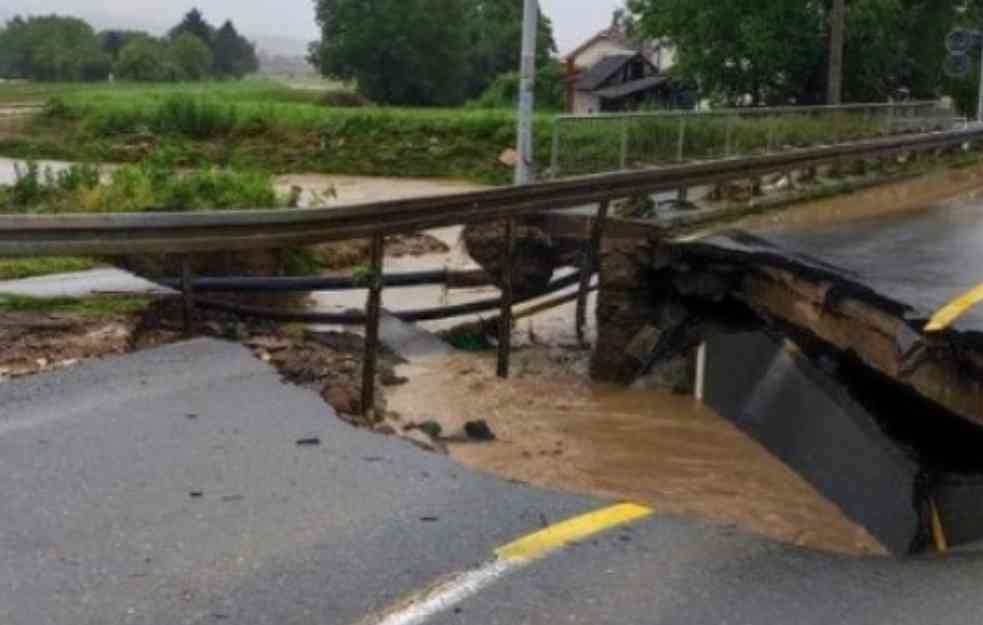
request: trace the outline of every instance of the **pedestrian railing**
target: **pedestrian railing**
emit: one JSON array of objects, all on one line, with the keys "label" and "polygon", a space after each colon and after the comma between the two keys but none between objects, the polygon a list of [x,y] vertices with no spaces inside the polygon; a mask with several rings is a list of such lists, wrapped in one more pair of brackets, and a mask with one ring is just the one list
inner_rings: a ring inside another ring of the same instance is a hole
[{"label": "pedestrian railing", "polygon": [[774,153],[786,150],[857,141],[901,133],[951,129],[965,126],[967,121],[936,101],[818,106],[722,109],[707,111],[659,111],[616,114],[568,115],[557,117],[554,121],[550,165],[544,177],[553,178],[649,168],[687,162]]}]

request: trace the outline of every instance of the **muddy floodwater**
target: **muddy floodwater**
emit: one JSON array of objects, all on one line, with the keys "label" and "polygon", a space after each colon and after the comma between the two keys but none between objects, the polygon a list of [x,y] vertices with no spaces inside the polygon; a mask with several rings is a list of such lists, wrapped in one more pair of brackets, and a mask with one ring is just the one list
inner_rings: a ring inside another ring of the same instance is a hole
[{"label": "muddy floodwater", "polygon": [[390,407],[402,414],[404,420],[435,419],[450,433],[459,432],[467,420],[486,419],[499,437],[494,443],[450,443],[450,454],[461,463],[511,479],[553,489],[645,503],[661,513],[695,516],[720,524],[732,524],[791,544],[849,554],[885,554],[884,549],[862,528],[848,520],[839,509],[750,438],[692,398],[658,392],[586,384],[577,364],[584,354],[553,348],[528,348],[515,355],[516,377],[507,383],[495,378],[493,357],[460,355],[415,363],[403,369],[413,382],[389,393]]}]

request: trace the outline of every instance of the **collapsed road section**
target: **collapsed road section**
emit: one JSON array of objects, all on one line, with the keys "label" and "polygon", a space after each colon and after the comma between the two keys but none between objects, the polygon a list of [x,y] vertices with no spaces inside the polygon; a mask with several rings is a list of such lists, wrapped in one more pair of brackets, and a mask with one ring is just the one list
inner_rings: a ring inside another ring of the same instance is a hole
[{"label": "collapsed road section", "polygon": [[975,243],[983,229],[980,205],[974,201],[891,217],[843,222],[809,229],[756,232],[729,231],[688,243],[670,244],[657,240],[612,242],[602,262],[601,348],[595,356],[594,371],[623,380],[660,374],[660,369],[690,367],[697,395],[764,445],[897,554],[965,546],[983,538],[983,388],[983,313],[969,309],[942,333],[925,333],[926,320],[947,303],[983,280],[983,251]]}]

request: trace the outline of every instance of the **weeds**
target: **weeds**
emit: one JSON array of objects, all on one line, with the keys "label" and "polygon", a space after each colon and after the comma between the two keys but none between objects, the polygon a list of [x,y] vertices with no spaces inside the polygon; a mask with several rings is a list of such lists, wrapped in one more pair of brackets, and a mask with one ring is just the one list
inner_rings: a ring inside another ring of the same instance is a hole
[{"label": "weeds", "polygon": [[0,259],[0,280],[13,280],[60,273],[83,271],[97,267],[100,263],[94,259],[84,258],[58,257],[45,258]]},{"label": "weeds", "polygon": [[143,297],[120,297],[100,296],[88,298],[37,298],[25,296],[0,294],[0,313],[25,313],[70,314],[99,317],[131,314],[145,309],[151,300]]}]

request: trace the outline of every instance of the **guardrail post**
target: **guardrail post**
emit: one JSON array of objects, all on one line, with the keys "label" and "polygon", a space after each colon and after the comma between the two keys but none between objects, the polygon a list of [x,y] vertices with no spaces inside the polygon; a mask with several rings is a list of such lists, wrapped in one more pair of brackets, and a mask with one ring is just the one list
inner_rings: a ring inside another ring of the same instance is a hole
[{"label": "guardrail post", "polygon": [[193,326],[195,313],[194,309],[192,265],[190,256],[184,255],[181,264],[182,269],[181,282],[181,287],[183,298],[183,312],[184,334],[185,338],[191,338],[193,335]]},{"label": "guardrail post", "polygon": [[[686,117],[685,114],[680,116],[679,133],[677,149],[677,162],[683,162],[684,156],[686,132]],[[680,201],[685,201],[688,196],[688,188],[682,187],[677,190],[677,199]]]},{"label": "guardrail post", "polygon": [[559,178],[559,161],[560,139],[560,130],[561,120],[555,119],[553,125],[552,148],[550,171],[551,169],[551,178]]},{"label": "guardrail post", "polygon": [[600,203],[597,215],[592,225],[591,235],[588,244],[585,249],[583,255],[575,321],[577,338],[581,344],[585,343],[584,331],[587,319],[587,308],[591,279],[599,266],[598,262],[604,229],[610,208],[610,200],[605,200]]},{"label": "guardrail post", "polygon": [[372,237],[371,245],[370,276],[369,293],[367,303],[365,336],[363,362],[363,372],[361,402],[362,414],[363,418],[374,420],[375,394],[375,376],[377,366],[383,278],[384,234],[377,234]]},{"label": "guardrail post", "polygon": [[626,117],[622,119],[621,136],[620,169],[623,171],[628,170],[629,136],[628,121]]},{"label": "guardrail post", "polygon": [[778,119],[776,118],[767,121],[768,125],[767,138],[767,144],[766,153],[770,154],[773,150],[774,139],[775,131],[775,121]]},{"label": "guardrail post", "polygon": [[677,162],[682,162],[684,158],[686,123],[686,117],[682,114],[680,117],[677,150]]},{"label": "guardrail post", "polygon": [[501,302],[498,333],[498,351],[497,376],[505,380],[509,377],[511,349],[511,338],[513,326],[513,317],[512,308],[514,296],[513,277],[515,262],[516,242],[515,238],[516,223],[514,217],[505,221],[505,232],[506,250],[501,279]]}]

